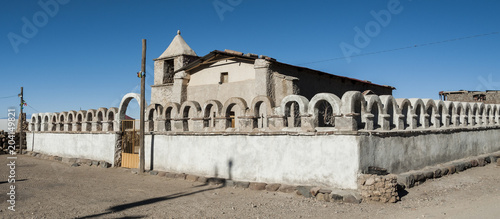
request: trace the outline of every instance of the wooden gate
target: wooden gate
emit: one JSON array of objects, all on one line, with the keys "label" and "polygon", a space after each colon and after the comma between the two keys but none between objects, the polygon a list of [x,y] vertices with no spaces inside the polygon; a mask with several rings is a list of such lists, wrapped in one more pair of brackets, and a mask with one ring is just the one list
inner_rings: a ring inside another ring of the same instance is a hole
[{"label": "wooden gate", "polygon": [[122,134],[123,132],[122,141],[122,159],[121,166],[128,168],[138,168],[139,164],[139,151],[140,147],[139,138],[139,132],[135,126],[135,120],[122,120]]}]

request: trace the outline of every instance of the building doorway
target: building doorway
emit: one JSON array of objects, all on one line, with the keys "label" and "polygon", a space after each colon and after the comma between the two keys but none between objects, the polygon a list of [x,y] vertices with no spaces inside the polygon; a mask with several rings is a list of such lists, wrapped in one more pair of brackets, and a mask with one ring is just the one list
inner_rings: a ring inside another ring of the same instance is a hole
[{"label": "building doorway", "polygon": [[122,159],[121,166],[127,168],[139,168],[139,152],[140,148],[139,137],[139,130],[136,128],[137,120],[122,120]]}]

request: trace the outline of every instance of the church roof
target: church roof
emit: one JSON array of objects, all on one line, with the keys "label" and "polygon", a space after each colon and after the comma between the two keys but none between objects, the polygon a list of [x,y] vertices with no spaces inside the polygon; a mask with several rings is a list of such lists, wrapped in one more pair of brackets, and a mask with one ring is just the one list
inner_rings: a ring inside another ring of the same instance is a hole
[{"label": "church roof", "polygon": [[158,59],[168,58],[177,56],[182,55],[186,55],[197,56],[195,52],[189,46],[185,41],[180,34],[180,31],[178,30],[177,34],[172,41],[166,50],[162,53]]}]

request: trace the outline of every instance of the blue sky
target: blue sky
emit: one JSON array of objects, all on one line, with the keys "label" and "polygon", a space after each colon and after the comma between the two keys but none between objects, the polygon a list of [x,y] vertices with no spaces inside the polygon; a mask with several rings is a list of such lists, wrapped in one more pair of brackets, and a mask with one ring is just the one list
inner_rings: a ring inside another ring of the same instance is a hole
[{"label": "blue sky", "polygon": [[[124,94],[139,91],[140,80],[135,76],[141,65],[141,39],[147,39],[147,85],[153,84],[153,60],[164,51],[179,29],[186,41],[200,57],[212,51],[228,49],[271,56],[282,62],[396,87],[393,95],[398,98],[437,98],[440,90],[475,90],[500,89],[499,69],[500,43],[500,1],[465,1],[461,0],[425,1],[412,0],[348,1],[273,1],[251,0],[163,1],[155,0],[141,1],[119,0],[109,1],[85,0],[40,0],[48,6],[48,11],[37,1],[18,0],[0,2],[0,58],[2,81],[0,88],[0,117],[5,117],[9,106],[18,106],[19,99],[11,96],[19,94],[20,86],[24,86],[27,114],[39,112],[56,112],[104,107],[117,107]],[[137,108],[132,103],[129,114],[137,116]],[[350,54],[354,56],[360,54],[370,54],[346,59],[338,59]],[[33,24],[36,31],[25,27]],[[145,95],[149,102],[150,88]],[[392,51],[398,48],[408,48]]]}]

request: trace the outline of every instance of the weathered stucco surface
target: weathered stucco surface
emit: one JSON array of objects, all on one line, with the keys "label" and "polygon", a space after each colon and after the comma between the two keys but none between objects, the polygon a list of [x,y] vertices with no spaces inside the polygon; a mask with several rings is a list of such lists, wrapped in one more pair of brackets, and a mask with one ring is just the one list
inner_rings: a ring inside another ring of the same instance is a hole
[{"label": "weathered stucco surface", "polygon": [[106,133],[95,134],[87,133],[27,133],[28,150],[56,156],[72,158],[81,158],[105,161],[114,165],[114,149],[116,134]]},{"label": "weathered stucco surface", "polygon": [[[356,183],[358,171],[358,137],[345,135],[315,136],[300,136],[278,135],[271,136],[219,135],[210,136],[156,135],[147,135],[146,142],[146,164],[150,169],[151,161],[151,154],[153,150],[153,169],[215,177],[231,178],[235,180],[302,185],[310,185],[325,186],[349,189],[356,189]],[[152,136],[155,142],[152,149],[151,142]]]},{"label": "weathered stucco surface", "polygon": [[366,136],[360,136],[360,166],[361,170],[365,170],[370,166],[375,166],[385,168],[391,173],[401,173],[455,160],[464,158],[493,152],[500,151],[500,129],[494,129],[484,130],[477,130],[453,132],[431,133],[433,132],[411,134],[393,133],[383,137],[375,135]]}]

